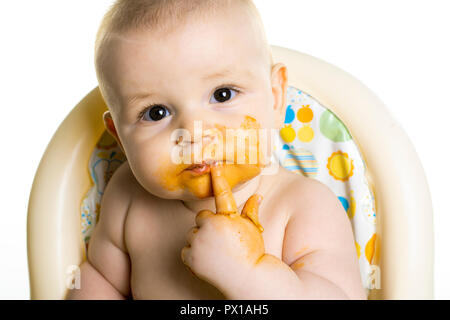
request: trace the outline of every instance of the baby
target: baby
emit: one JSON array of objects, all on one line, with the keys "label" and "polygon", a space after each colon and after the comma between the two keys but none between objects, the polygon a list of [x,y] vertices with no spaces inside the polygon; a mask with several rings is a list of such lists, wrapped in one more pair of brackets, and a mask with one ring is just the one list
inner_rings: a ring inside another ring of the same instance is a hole
[{"label": "baby", "polygon": [[[282,127],[286,108],[287,70],[282,63],[274,64],[258,12],[251,0],[118,0],[104,18],[96,43],[96,66],[100,89],[109,110],[104,114],[105,126],[126,154],[127,160],[114,174],[107,186],[102,201],[100,217],[90,241],[87,260],[81,266],[81,289],[69,291],[69,299],[365,299],[350,222],[340,202],[330,189],[321,183],[281,168],[263,175],[269,164],[266,147],[271,145],[269,137],[265,143],[262,133],[255,140],[248,134],[239,142],[239,132],[251,131],[265,132]],[[238,132],[236,137],[228,133]]]}]

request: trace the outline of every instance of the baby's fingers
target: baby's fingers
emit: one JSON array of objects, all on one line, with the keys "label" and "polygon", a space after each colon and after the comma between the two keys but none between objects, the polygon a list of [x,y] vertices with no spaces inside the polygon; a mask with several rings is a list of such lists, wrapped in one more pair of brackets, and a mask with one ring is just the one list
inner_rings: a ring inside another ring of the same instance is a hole
[{"label": "baby's fingers", "polygon": [[200,210],[202,211],[198,212],[195,218],[195,220],[197,227],[201,227],[204,223],[208,217],[212,216],[215,214],[211,211],[207,210]]},{"label": "baby's fingers", "polygon": [[191,273],[195,276],[197,276],[196,275],[191,268],[192,262],[191,248],[186,246],[187,247],[183,247],[181,251],[181,259],[183,263]]},{"label": "baby's fingers", "polygon": [[192,227],[188,232],[186,236],[186,240],[188,244],[188,245],[192,245],[192,243],[199,229],[198,227]]},{"label": "baby's fingers", "polygon": [[215,165],[211,167],[211,176],[216,206],[216,213],[223,214],[233,214],[237,213],[237,208],[235,200],[230,187],[224,175],[224,165]]},{"label": "baby's fingers", "polygon": [[241,217],[245,217],[250,219],[256,226],[260,231],[261,232],[265,231],[264,230],[264,229],[259,222],[258,214],[259,206],[260,203],[262,199],[262,196],[255,194],[250,197],[245,204],[242,210]]}]

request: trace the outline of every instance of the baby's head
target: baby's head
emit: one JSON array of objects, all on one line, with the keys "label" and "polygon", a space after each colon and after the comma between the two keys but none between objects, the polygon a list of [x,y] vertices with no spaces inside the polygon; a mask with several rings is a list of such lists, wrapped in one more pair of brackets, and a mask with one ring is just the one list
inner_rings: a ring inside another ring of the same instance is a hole
[{"label": "baby's head", "polygon": [[[105,16],[97,36],[95,58],[96,69],[100,89],[109,110],[104,116],[105,124],[108,130],[120,143],[127,157],[130,167],[139,183],[149,192],[162,198],[175,199],[189,199],[204,198],[212,195],[209,167],[204,163],[193,170],[192,163],[174,163],[174,150],[194,150],[199,146],[205,147],[221,133],[224,139],[226,129],[277,129],[284,121],[287,72],[283,64],[273,64],[270,50],[258,12],[251,0],[118,0]],[[232,188],[260,174],[261,163],[227,164],[226,176]],[[211,159],[220,160],[230,160],[230,156],[224,159],[214,151]],[[184,137],[175,136],[182,128]],[[248,141],[245,153],[252,147]],[[199,124],[203,134],[198,135]]]}]

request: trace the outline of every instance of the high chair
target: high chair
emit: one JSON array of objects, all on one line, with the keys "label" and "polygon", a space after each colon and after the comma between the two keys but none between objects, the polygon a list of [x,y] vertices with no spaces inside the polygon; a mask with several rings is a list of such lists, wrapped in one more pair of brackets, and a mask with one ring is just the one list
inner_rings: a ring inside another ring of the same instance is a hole
[{"label": "high chair", "polygon": [[[319,59],[288,49],[272,46],[274,62],[282,62],[287,66],[289,82],[293,94],[302,92],[329,111],[329,118],[335,116],[342,122],[359,151],[365,168],[365,175],[372,191],[376,210],[376,235],[363,248],[357,243],[358,253],[367,257],[366,265],[375,273],[376,286],[369,291],[369,299],[433,299],[433,235],[431,199],[423,168],[411,142],[384,105],[367,87],[347,73]],[[93,152],[105,131],[102,119],[106,106],[99,91],[96,87],[75,107],[61,124],[51,140],[42,158],[34,180],[28,206],[28,257],[31,299],[63,299],[68,289],[76,285],[77,275],[76,269],[86,257],[85,235],[82,230],[82,204],[93,183],[90,168]],[[293,150],[286,141],[292,141],[298,133],[287,124],[295,119],[295,111],[289,110],[285,121],[288,132],[281,133],[282,140],[280,147],[286,155],[286,159],[303,161],[302,173],[313,177],[321,164],[301,152]],[[309,123],[313,111],[306,109],[306,113],[296,111],[299,122],[298,138],[306,143],[316,137]],[[335,183],[349,179],[331,171],[333,158],[329,157],[327,166],[329,173],[335,178],[329,178]],[[329,149],[341,159],[336,163],[340,167],[347,153]],[[348,212],[352,211],[352,201],[339,197]],[[349,171],[358,163],[350,161],[345,165]],[[355,242],[361,232],[354,226]],[[300,108],[310,108],[309,103]],[[333,146],[340,146],[340,139]],[[323,166],[323,173],[328,170]]]}]

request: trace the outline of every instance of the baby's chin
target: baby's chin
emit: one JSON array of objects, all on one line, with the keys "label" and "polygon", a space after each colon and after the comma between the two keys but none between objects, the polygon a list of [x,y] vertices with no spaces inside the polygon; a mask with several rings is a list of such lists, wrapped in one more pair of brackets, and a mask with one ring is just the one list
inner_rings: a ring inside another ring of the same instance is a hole
[{"label": "baby's chin", "polygon": [[180,200],[185,201],[200,200],[209,198],[214,196],[211,184],[211,179],[209,173],[201,176],[184,180],[182,184],[176,185],[170,184],[170,185],[165,182],[161,183],[161,182],[143,185],[141,184],[146,191],[157,197],[162,199],[173,200]]},{"label": "baby's chin", "polygon": [[194,194],[189,190],[185,189],[175,190],[171,191],[166,189],[161,185],[150,187],[144,187],[145,191],[152,195],[161,199],[170,200],[192,201],[197,200],[201,200],[213,197],[213,193],[206,191],[200,194]]},{"label": "baby's chin", "polygon": [[[196,173],[189,170],[182,173],[177,181],[180,184],[176,186],[171,185],[171,192],[165,194],[165,198],[176,199],[185,201],[194,200],[203,200],[214,196],[210,171]],[[257,165],[238,165],[232,164],[230,165],[225,165],[223,169],[223,175],[227,181],[230,187],[234,191],[236,191],[249,181],[259,175],[262,169]],[[167,188],[167,184],[160,186]]]}]

